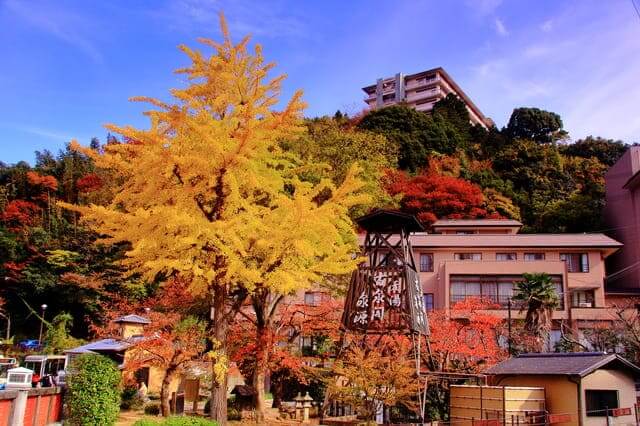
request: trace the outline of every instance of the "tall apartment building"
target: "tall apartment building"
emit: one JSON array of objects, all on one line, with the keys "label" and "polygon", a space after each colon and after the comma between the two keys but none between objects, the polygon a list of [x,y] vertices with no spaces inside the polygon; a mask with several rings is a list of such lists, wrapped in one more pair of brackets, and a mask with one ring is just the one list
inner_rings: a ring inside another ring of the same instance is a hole
[{"label": "tall apartment building", "polygon": [[640,291],[640,169],[640,146],[632,146],[625,153],[608,171],[605,176],[605,203],[604,215],[608,234],[624,244],[624,248],[611,257],[608,261],[611,277],[607,282],[608,290],[617,291],[624,289]]},{"label": "tall apartment building", "polygon": [[486,127],[493,126],[493,121],[485,116],[442,67],[433,69],[409,75],[398,73],[393,77],[379,78],[375,84],[362,89],[367,95],[365,101],[371,110],[400,103],[405,103],[419,111],[428,112],[432,110],[435,103],[452,92],[465,103],[469,112],[471,122]]}]

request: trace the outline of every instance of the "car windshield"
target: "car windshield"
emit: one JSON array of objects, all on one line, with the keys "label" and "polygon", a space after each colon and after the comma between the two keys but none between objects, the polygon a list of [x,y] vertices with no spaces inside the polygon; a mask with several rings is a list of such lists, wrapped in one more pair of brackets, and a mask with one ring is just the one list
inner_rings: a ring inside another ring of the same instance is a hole
[{"label": "car windshield", "polygon": [[35,374],[40,375],[41,373],[41,361],[27,361],[29,362],[25,362],[25,368],[32,370]]}]

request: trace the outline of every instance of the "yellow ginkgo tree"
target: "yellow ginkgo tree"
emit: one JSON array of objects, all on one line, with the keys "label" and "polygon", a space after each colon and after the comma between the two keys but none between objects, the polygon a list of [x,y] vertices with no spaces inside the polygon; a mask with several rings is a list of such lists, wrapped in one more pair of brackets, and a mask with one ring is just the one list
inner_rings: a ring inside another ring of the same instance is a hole
[{"label": "yellow ginkgo tree", "polygon": [[[268,78],[273,64],[264,62],[260,46],[250,51],[247,38],[232,44],[225,22],[221,16],[223,41],[199,40],[214,51],[210,56],[182,45],[192,63],[178,72],[190,82],[185,89],[173,89],[171,104],[148,98],[133,99],[151,103],[156,109],[145,113],[151,121],[148,129],[107,125],[108,130],[120,135],[121,142],[108,144],[101,153],[73,145],[93,158],[97,167],[114,177],[112,199],[108,204],[83,206],[63,204],[67,208],[81,213],[83,221],[104,237],[101,242],[130,244],[123,263],[130,272],[140,274],[148,281],[178,275],[191,283],[189,290],[209,297],[211,310],[211,340],[216,344],[215,359],[225,362],[228,327],[243,303],[257,291],[285,295],[319,282],[325,274],[346,274],[356,266],[357,239],[347,209],[365,200],[357,169],[353,167],[339,186],[327,180],[312,184],[299,178],[300,161],[290,153],[282,151],[280,141],[296,139],[304,129],[301,123],[303,105],[299,91],[280,111],[275,111],[284,76]],[[212,384],[211,417],[226,424],[226,375]]]}]

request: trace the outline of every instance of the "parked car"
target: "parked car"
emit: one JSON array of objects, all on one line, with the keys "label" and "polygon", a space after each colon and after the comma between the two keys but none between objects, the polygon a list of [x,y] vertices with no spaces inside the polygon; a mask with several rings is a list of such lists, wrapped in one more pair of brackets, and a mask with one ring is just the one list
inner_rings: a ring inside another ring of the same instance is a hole
[{"label": "parked car", "polygon": [[20,342],[19,343],[19,348],[25,350],[35,350],[40,349],[42,345],[40,341],[36,339],[30,339],[28,340],[24,340]]}]

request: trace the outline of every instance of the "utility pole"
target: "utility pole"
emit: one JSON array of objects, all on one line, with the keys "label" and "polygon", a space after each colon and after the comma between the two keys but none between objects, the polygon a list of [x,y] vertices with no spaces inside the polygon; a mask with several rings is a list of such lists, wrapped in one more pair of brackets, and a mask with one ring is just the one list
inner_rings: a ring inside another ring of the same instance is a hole
[{"label": "utility pole", "polygon": [[0,312],[0,317],[5,318],[7,322],[6,333],[6,338],[7,342],[10,338],[11,320],[11,319],[9,314],[6,314],[2,312]]},{"label": "utility pole", "polygon": [[42,345],[42,338],[44,321],[45,311],[46,310],[48,306],[46,304],[42,304],[41,307],[42,311],[40,328],[39,337],[39,345]]},{"label": "utility pole", "polygon": [[509,356],[513,356],[512,347],[512,334],[511,313],[511,297],[509,297],[507,305],[508,305],[508,352]]}]

